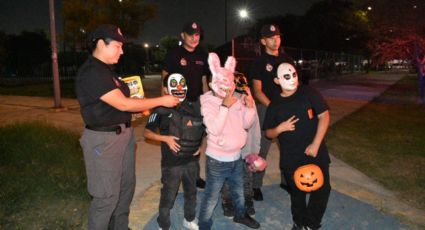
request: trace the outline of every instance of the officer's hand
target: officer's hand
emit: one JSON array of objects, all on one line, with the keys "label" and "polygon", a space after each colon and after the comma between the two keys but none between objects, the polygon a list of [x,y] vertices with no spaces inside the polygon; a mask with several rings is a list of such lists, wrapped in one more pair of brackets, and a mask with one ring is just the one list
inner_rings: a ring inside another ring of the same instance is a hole
[{"label": "officer's hand", "polygon": [[165,95],[161,97],[161,98],[162,103],[161,104],[166,107],[174,107],[178,104],[180,103],[179,99],[176,97],[169,95]]}]

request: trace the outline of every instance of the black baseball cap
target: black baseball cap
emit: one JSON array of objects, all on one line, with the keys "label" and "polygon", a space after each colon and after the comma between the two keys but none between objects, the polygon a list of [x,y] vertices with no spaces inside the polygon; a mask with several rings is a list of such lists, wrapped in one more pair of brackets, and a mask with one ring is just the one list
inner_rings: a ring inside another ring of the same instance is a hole
[{"label": "black baseball cap", "polygon": [[264,37],[268,38],[277,35],[281,35],[280,31],[278,26],[274,24],[266,24],[262,26],[260,33],[262,38]]},{"label": "black baseball cap", "polygon": [[104,24],[106,25],[101,25],[96,28],[90,35],[89,39],[91,40],[89,41],[95,41],[99,39],[110,39],[124,43],[126,40],[123,35],[119,27],[109,24]]},{"label": "black baseball cap", "polygon": [[182,32],[184,32],[190,35],[197,34],[201,34],[201,28],[199,24],[199,23],[192,21],[191,22],[187,22],[183,25]]}]

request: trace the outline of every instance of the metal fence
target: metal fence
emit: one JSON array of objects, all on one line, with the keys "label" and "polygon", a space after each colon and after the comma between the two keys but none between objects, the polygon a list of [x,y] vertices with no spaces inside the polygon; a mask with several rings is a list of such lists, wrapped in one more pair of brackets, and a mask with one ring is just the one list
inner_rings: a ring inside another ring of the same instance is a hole
[{"label": "metal fence", "polygon": [[[331,78],[344,74],[362,71],[366,71],[368,67],[368,62],[366,58],[360,55],[356,55],[344,53],[340,53],[316,50],[299,48],[283,47],[280,51],[292,57],[299,72],[299,74],[310,79]],[[230,50],[229,55],[236,57],[238,64],[238,71],[247,74],[252,63],[263,51],[260,44],[252,38],[248,37],[242,37],[232,41],[228,50]]]},{"label": "metal fence", "polygon": [[[340,53],[298,48],[286,47],[281,50],[293,58],[295,62],[300,75],[305,78],[314,79],[335,77],[347,73],[352,73],[358,71],[365,71],[367,67],[367,62],[365,58],[359,55]],[[259,43],[252,38],[248,37],[239,37],[221,48],[216,49],[221,57],[230,55],[235,56],[238,62],[237,71],[247,74],[252,63],[263,52]],[[50,62],[32,69],[24,73],[14,72],[6,72],[0,73],[0,84],[22,84],[53,81],[52,72]],[[129,74],[144,75],[144,70],[153,68],[146,68],[146,62],[143,49],[138,48],[135,45],[128,47],[124,55],[117,66],[117,70],[120,74],[125,75]],[[79,68],[88,56],[87,52],[68,52],[64,53],[60,53],[58,61],[61,81],[71,80],[75,79],[76,74]]]}]

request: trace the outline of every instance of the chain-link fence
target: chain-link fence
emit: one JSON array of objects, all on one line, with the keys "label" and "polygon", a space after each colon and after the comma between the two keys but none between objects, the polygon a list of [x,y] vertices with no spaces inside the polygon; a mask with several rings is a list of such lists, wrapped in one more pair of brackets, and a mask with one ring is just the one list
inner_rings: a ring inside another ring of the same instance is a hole
[{"label": "chain-link fence", "polygon": [[[342,74],[358,72],[359,71],[366,71],[368,64],[367,59],[360,55],[356,55],[308,49],[284,47],[280,51],[293,58],[293,59],[301,77],[308,81],[308,79],[333,78]],[[238,62],[238,71],[247,74],[253,61],[264,51],[259,42],[252,38],[248,37],[242,37],[232,41],[228,50],[230,55],[235,56]]]},{"label": "chain-link fence", "polygon": [[[331,78],[347,73],[352,73],[358,71],[364,71],[367,67],[367,62],[363,56],[356,55],[298,48],[285,47],[281,50],[293,58],[302,80],[307,81],[310,79]],[[238,62],[237,70],[248,75],[251,64],[263,51],[259,42],[250,37],[240,37],[233,40],[229,43],[215,50],[222,58],[230,55],[235,56]],[[124,54],[121,58],[119,63],[116,67],[117,72],[123,75],[144,75],[149,61],[149,56],[144,48],[134,44],[125,46]],[[26,69],[25,73],[17,71],[10,71],[6,73],[0,73],[0,84],[21,84],[37,82],[48,82],[53,80],[51,67],[51,63],[46,63],[30,70]],[[58,59],[60,75],[60,80],[73,80],[79,68],[88,56],[88,52],[61,52]]]}]

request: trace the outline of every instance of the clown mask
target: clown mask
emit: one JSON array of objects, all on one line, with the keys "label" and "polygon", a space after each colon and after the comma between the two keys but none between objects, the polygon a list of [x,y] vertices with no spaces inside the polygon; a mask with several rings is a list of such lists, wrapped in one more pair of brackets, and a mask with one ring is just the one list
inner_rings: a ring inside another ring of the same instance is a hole
[{"label": "clown mask", "polygon": [[169,94],[178,98],[180,102],[184,101],[186,97],[187,90],[187,86],[185,78],[180,74],[175,74],[177,73],[169,75],[167,85],[167,87]]},{"label": "clown mask", "polygon": [[283,63],[278,66],[277,73],[277,80],[282,89],[292,91],[298,88],[298,76],[294,66],[288,63]]},{"label": "clown mask", "polygon": [[226,96],[226,91],[228,90],[231,92],[233,92],[235,88],[234,78],[233,74],[236,66],[236,60],[232,57],[228,57],[224,67],[220,67],[220,60],[218,56],[214,53],[210,53],[209,56],[208,61],[212,75],[212,80],[209,85],[216,95],[223,98]]}]

